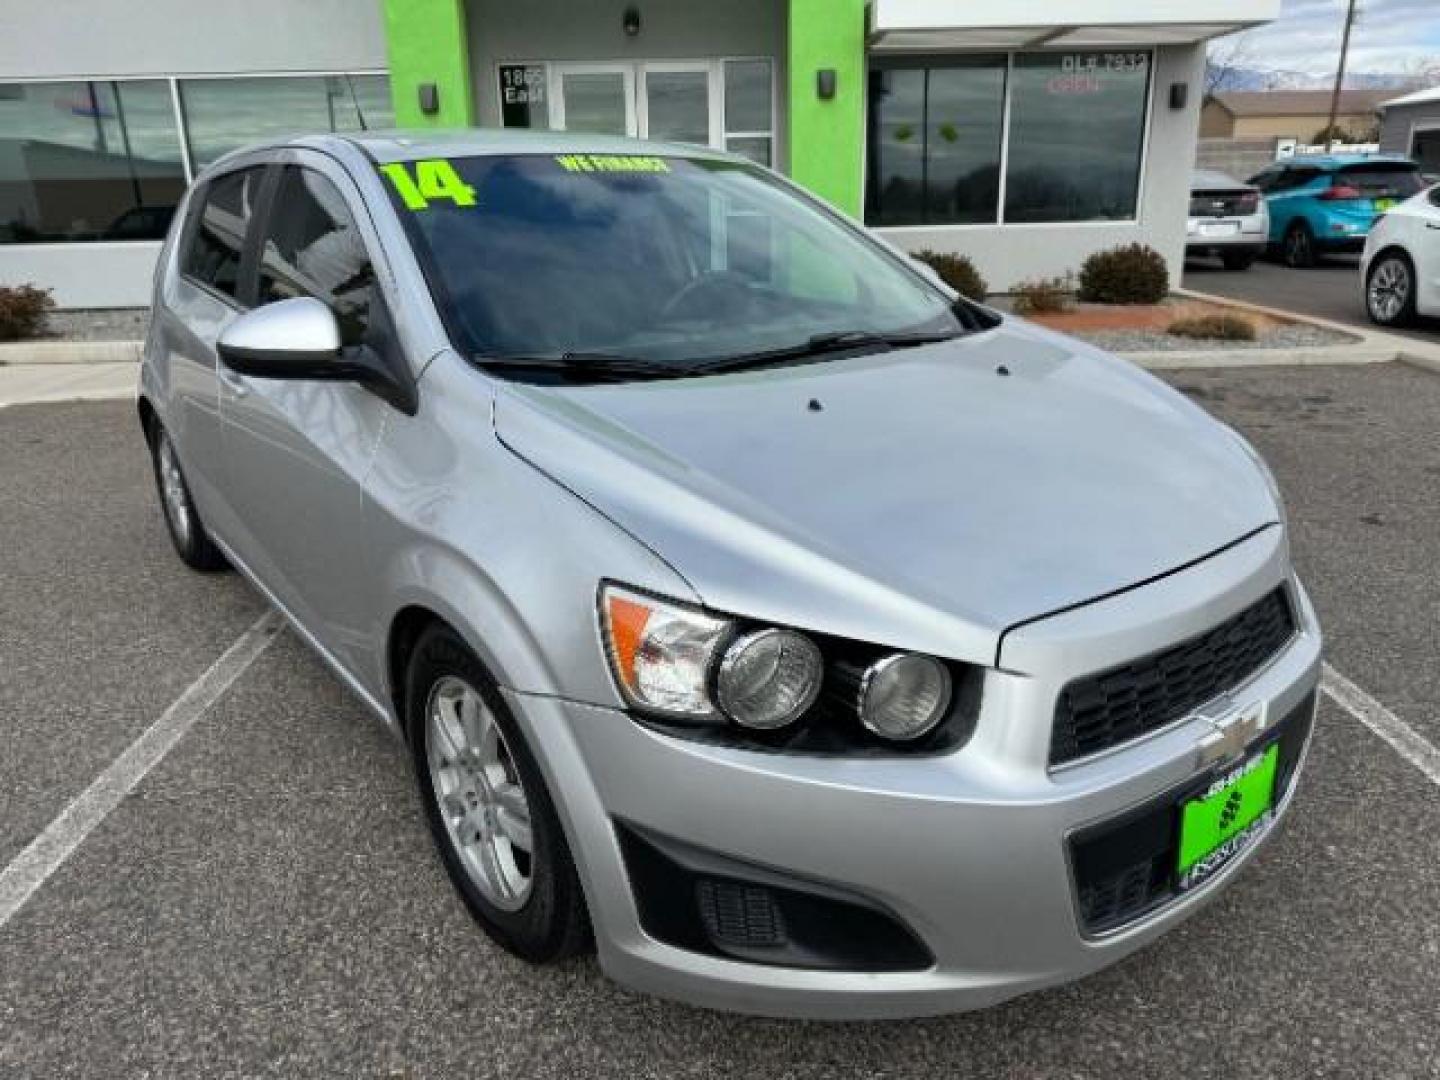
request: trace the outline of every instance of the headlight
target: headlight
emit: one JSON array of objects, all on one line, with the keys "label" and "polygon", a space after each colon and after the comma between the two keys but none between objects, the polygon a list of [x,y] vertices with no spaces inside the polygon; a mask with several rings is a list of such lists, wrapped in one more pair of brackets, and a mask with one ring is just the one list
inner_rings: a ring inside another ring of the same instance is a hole
[{"label": "headlight", "polygon": [[619,693],[636,721],[674,736],[779,752],[841,754],[891,752],[932,753],[953,751],[969,740],[978,719],[984,669],[975,666],[711,612],[612,583],[602,583],[598,599],[601,638]]},{"label": "headlight", "polygon": [[858,696],[858,709],[862,725],[875,734],[891,741],[907,741],[916,739],[932,731],[946,715],[952,696],[952,681],[946,666],[933,658],[916,654],[892,654],[871,665],[862,676]]},{"label": "headlight", "polygon": [[759,729],[777,729],[794,722],[813,704],[820,690],[823,672],[820,650],[810,639],[792,630],[769,628],[742,636],[726,649],[716,680],[717,699],[722,710],[739,725]]},{"label": "headlight", "polygon": [[602,625],[611,663],[618,685],[630,705],[679,716],[706,717],[715,713],[707,688],[714,654],[730,623],[699,611],[606,584],[601,593]]}]

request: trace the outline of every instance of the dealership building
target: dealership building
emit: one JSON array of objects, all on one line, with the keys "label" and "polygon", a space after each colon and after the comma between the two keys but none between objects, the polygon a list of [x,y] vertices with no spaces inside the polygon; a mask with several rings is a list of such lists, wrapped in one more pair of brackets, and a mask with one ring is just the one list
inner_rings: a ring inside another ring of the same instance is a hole
[{"label": "dealership building", "polygon": [[299,132],[474,125],[604,132],[726,148],[785,173],[904,247],[971,255],[994,290],[1075,270],[1088,253],[1135,240],[1159,248],[1178,276],[1202,93],[1206,40],[1276,18],[1280,0],[770,0],[254,0],[241,4],[204,0],[56,0],[42,4],[6,4],[0,14],[0,284],[34,283],[52,289],[62,307],[144,305],[160,240],[186,184],[211,160],[247,142]]}]

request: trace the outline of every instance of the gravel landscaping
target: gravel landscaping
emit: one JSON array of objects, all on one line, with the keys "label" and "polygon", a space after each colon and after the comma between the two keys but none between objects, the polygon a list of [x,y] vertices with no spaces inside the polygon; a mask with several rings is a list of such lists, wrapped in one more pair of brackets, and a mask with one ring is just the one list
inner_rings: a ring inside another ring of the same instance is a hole
[{"label": "gravel landscaping", "polygon": [[1219,351],[1309,348],[1347,344],[1358,340],[1354,336],[1311,325],[1299,323],[1279,326],[1261,332],[1252,341],[1187,338],[1155,330],[1138,330],[1068,331],[1072,335],[1104,349],[1115,352]]},{"label": "gravel landscaping", "polygon": [[148,325],[149,315],[148,308],[106,310],[84,309],[53,311],[48,314],[46,339],[54,340],[83,341],[138,341],[144,339]]}]

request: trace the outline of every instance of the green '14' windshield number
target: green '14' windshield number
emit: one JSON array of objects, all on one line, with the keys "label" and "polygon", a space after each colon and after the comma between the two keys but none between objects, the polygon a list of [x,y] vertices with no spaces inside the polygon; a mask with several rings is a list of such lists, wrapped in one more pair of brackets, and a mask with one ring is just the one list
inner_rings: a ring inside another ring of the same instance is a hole
[{"label": "green '14' windshield number", "polygon": [[417,211],[428,209],[433,200],[447,200],[457,207],[470,207],[476,205],[475,189],[463,181],[451,163],[443,159],[426,159],[413,162],[413,171],[403,163],[388,163],[379,167],[393,185],[407,209]]}]

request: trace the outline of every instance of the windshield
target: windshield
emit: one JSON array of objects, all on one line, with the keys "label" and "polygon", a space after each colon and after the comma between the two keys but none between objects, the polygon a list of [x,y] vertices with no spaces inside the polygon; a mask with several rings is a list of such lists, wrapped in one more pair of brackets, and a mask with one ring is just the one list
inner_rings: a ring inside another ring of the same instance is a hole
[{"label": "windshield", "polygon": [[943,336],[966,329],[964,310],[888,253],[756,168],[727,161],[665,157],[527,154],[424,161],[380,166],[458,345],[476,359],[576,355],[603,363],[606,355],[679,369],[818,342],[818,335]]}]

